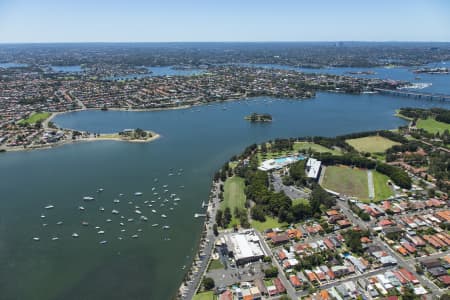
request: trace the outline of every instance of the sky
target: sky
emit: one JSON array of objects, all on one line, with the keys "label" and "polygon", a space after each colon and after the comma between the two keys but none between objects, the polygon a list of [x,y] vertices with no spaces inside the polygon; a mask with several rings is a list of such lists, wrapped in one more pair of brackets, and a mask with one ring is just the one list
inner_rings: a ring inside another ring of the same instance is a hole
[{"label": "sky", "polygon": [[304,0],[117,0],[0,0],[0,43],[78,42],[162,42],[205,41],[377,41],[442,41],[450,42],[450,0],[444,0]]}]

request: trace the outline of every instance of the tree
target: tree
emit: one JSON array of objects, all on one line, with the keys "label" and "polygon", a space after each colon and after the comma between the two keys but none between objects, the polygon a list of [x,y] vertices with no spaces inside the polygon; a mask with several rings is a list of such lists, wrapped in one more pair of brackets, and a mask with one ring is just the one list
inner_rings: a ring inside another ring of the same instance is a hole
[{"label": "tree", "polygon": [[262,222],[263,222],[266,220],[265,215],[263,208],[259,205],[255,205],[251,210],[251,215],[252,219]]},{"label": "tree", "polygon": [[232,219],[231,211],[229,207],[226,207],[223,214],[223,227],[229,226],[227,225],[230,224],[230,223]]},{"label": "tree", "polygon": [[264,270],[265,276],[268,278],[273,278],[277,276],[278,275],[278,271],[277,267],[271,266],[273,267]]},{"label": "tree", "polygon": [[203,280],[203,285],[205,289],[206,290],[210,290],[214,288],[215,287],[215,283],[213,279],[209,277],[205,277]]},{"label": "tree", "polygon": [[218,234],[218,227],[216,223],[213,225],[213,234],[216,236],[218,236],[219,232]]},{"label": "tree", "polygon": [[223,213],[221,209],[218,209],[216,213],[216,217],[215,217],[217,225],[221,227],[223,227]]}]

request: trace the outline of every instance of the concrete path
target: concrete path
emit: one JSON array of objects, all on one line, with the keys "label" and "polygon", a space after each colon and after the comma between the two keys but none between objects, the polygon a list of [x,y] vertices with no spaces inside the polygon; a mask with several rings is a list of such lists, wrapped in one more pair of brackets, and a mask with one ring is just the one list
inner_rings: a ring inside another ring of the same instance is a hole
[{"label": "concrete path", "polygon": [[368,186],[368,194],[370,199],[374,199],[375,197],[375,191],[373,179],[373,175],[372,170],[367,170]]}]

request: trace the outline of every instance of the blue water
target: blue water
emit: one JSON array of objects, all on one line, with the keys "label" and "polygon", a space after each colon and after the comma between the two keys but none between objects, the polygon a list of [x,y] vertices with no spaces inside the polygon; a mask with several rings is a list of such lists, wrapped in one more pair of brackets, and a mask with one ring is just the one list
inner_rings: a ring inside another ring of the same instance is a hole
[{"label": "blue water", "polygon": [[5,62],[7,63],[0,63],[0,68],[14,68],[27,67],[28,65],[26,64],[10,62]]},{"label": "blue water", "polygon": [[[276,158],[274,159],[276,163],[282,164],[286,162],[289,159],[285,157],[282,158]],[[299,160],[303,160],[306,158],[300,155],[295,158],[299,161]]]},{"label": "blue water", "polygon": [[79,65],[74,65],[72,66],[51,66],[51,68],[54,72],[69,73],[78,73],[83,72],[83,68]]},{"label": "blue water", "polygon": [[111,79],[118,80],[123,80],[141,78],[149,77],[166,76],[189,76],[201,74],[205,71],[201,69],[177,69],[172,66],[163,66],[161,67],[145,67],[152,73],[144,74],[130,74],[122,76],[115,76]]}]

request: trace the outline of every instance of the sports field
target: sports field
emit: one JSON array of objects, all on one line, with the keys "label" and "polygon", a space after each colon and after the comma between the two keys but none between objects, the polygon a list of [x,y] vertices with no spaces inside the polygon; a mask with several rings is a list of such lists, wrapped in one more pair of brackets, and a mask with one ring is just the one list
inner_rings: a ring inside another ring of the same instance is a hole
[{"label": "sports field", "polygon": [[230,225],[231,226],[240,222],[234,218],[234,210],[237,206],[240,210],[245,208],[246,197],[244,191],[245,186],[245,182],[243,178],[235,176],[228,178],[225,182],[224,187],[224,200],[221,204],[221,208],[222,210],[229,207],[233,216],[232,222],[231,220]]},{"label": "sports field", "polygon": [[22,119],[24,120],[19,121],[19,124],[34,124],[39,121],[41,122],[45,120],[50,117],[51,113],[45,112],[36,113],[38,112],[34,113],[33,113],[26,119]]},{"label": "sports field", "polygon": [[334,150],[315,143],[309,142],[295,142],[293,146],[294,150],[295,151],[304,150],[308,150],[310,149],[316,152],[323,153],[323,152],[327,152],[331,153],[335,155],[338,155],[343,154],[340,151]]},{"label": "sports field", "polygon": [[367,170],[352,168],[345,166],[327,166],[323,179],[322,184],[323,187],[339,193],[345,195],[350,196],[357,197],[361,199],[368,199],[368,185]]},{"label": "sports field", "polygon": [[383,152],[395,145],[399,145],[401,144],[380,136],[370,136],[366,137],[346,140],[347,143],[360,152],[368,152],[372,153]]},{"label": "sports field", "polygon": [[389,177],[385,175],[375,171],[373,171],[373,181],[375,189],[375,197],[374,201],[378,201],[385,200],[394,194],[388,184]]}]

